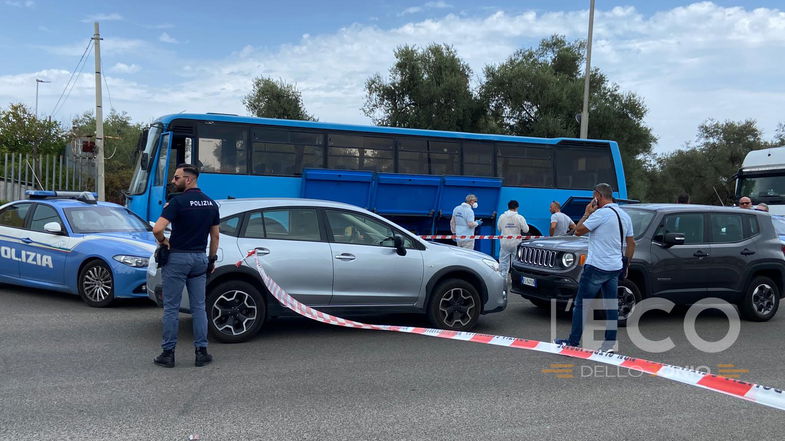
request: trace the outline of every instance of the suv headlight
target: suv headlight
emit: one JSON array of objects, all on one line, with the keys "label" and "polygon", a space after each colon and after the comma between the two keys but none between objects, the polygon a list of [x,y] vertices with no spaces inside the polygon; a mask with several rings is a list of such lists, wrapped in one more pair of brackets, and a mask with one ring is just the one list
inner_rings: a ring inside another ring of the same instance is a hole
[{"label": "suv headlight", "polygon": [[113,256],[114,260],[129,266],[134,267],[147,267],[149,262],[149,258],[135,256],[125,255],[117,255]]},{"label": "suv headlight", "polygon": [[572,266],[575,261],[575,255],[572,253],[564,253],[561,258],[561,262],[564,267],[568,267]]},{"label": "suv headlight", "polygon": [[490,259],[482,259],[482,262],[489,266],[493,270],[498,272],[499,270],[499,264],[496,260]]}]

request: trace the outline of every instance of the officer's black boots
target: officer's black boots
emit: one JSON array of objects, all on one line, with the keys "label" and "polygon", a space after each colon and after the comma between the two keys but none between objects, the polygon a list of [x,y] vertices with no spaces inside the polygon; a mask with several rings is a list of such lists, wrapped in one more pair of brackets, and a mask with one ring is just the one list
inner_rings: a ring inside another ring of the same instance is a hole
[{"label": "officer's black boots", "polygon": [[161,354],[154,359],[154,363],[159,366],[170,368],[173,368],[175,365],[175,355],[174,350],[164,350]]},{"label": "officer's black boots", "polygon": [[199,367],[204,366],[208,364],[212,361],[213,357],[207,353],[207,347],[197,347],[195,350],[195,366]]}]

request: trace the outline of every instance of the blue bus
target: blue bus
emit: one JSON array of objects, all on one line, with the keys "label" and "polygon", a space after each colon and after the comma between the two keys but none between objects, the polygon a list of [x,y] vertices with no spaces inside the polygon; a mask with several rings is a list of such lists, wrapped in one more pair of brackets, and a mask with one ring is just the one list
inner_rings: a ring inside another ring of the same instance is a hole
[{"label": "blue bus", "polygon": [[[509,200],[516,199],[534,235],[549,234],[550,201],[560,201],[566,214],[579,218],[596,182],[608,182],[616,189],[615,196],[622,199],[627,197],[624,172],[617,143],[610,141],[557,138],[553,139],[326,123],[208,114],[169,114],[157,119],[140,137],[136,166],[127,196],[126,206],[145,220],[156,221],[170,191],[168,184],[178,163],[194,163],[200,167],[199,187],[212,198],[281,197],[326,199],[350,203],[373,211],[418,234],[450,234],[449,221],[453,209],[469,193],[477,194],[479,201],[475,216],[485,221],[476,234],[495,234],[496,217],[504,212]],[[477,241],[477,250],[495,255],[495,241]]]}]

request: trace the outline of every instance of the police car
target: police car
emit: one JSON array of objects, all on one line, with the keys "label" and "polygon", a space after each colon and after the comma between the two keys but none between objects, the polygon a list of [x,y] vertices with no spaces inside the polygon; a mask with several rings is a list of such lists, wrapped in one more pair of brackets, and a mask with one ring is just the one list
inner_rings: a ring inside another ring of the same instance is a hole
[{"label": "police car", "polygon": [[77,294],[91,307],[106,307],[116,298],[146,297],[146,270],[149,258],[156,248],[150,225],[125,208],[113,203],[95,201],[95,194],[84,192],[26,191],[29,199],[11,202],[0,207],[0,283],[5,283]]}]

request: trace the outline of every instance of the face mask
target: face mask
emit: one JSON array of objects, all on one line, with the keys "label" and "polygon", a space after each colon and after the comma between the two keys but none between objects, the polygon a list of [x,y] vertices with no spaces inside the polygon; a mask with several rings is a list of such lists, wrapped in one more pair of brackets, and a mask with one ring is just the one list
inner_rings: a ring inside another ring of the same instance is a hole
[{"label": "face mask", "polygon": [[478,203],[476,202],[472,203],[471,205],[473,209],[477,209],[478,207]]}]

